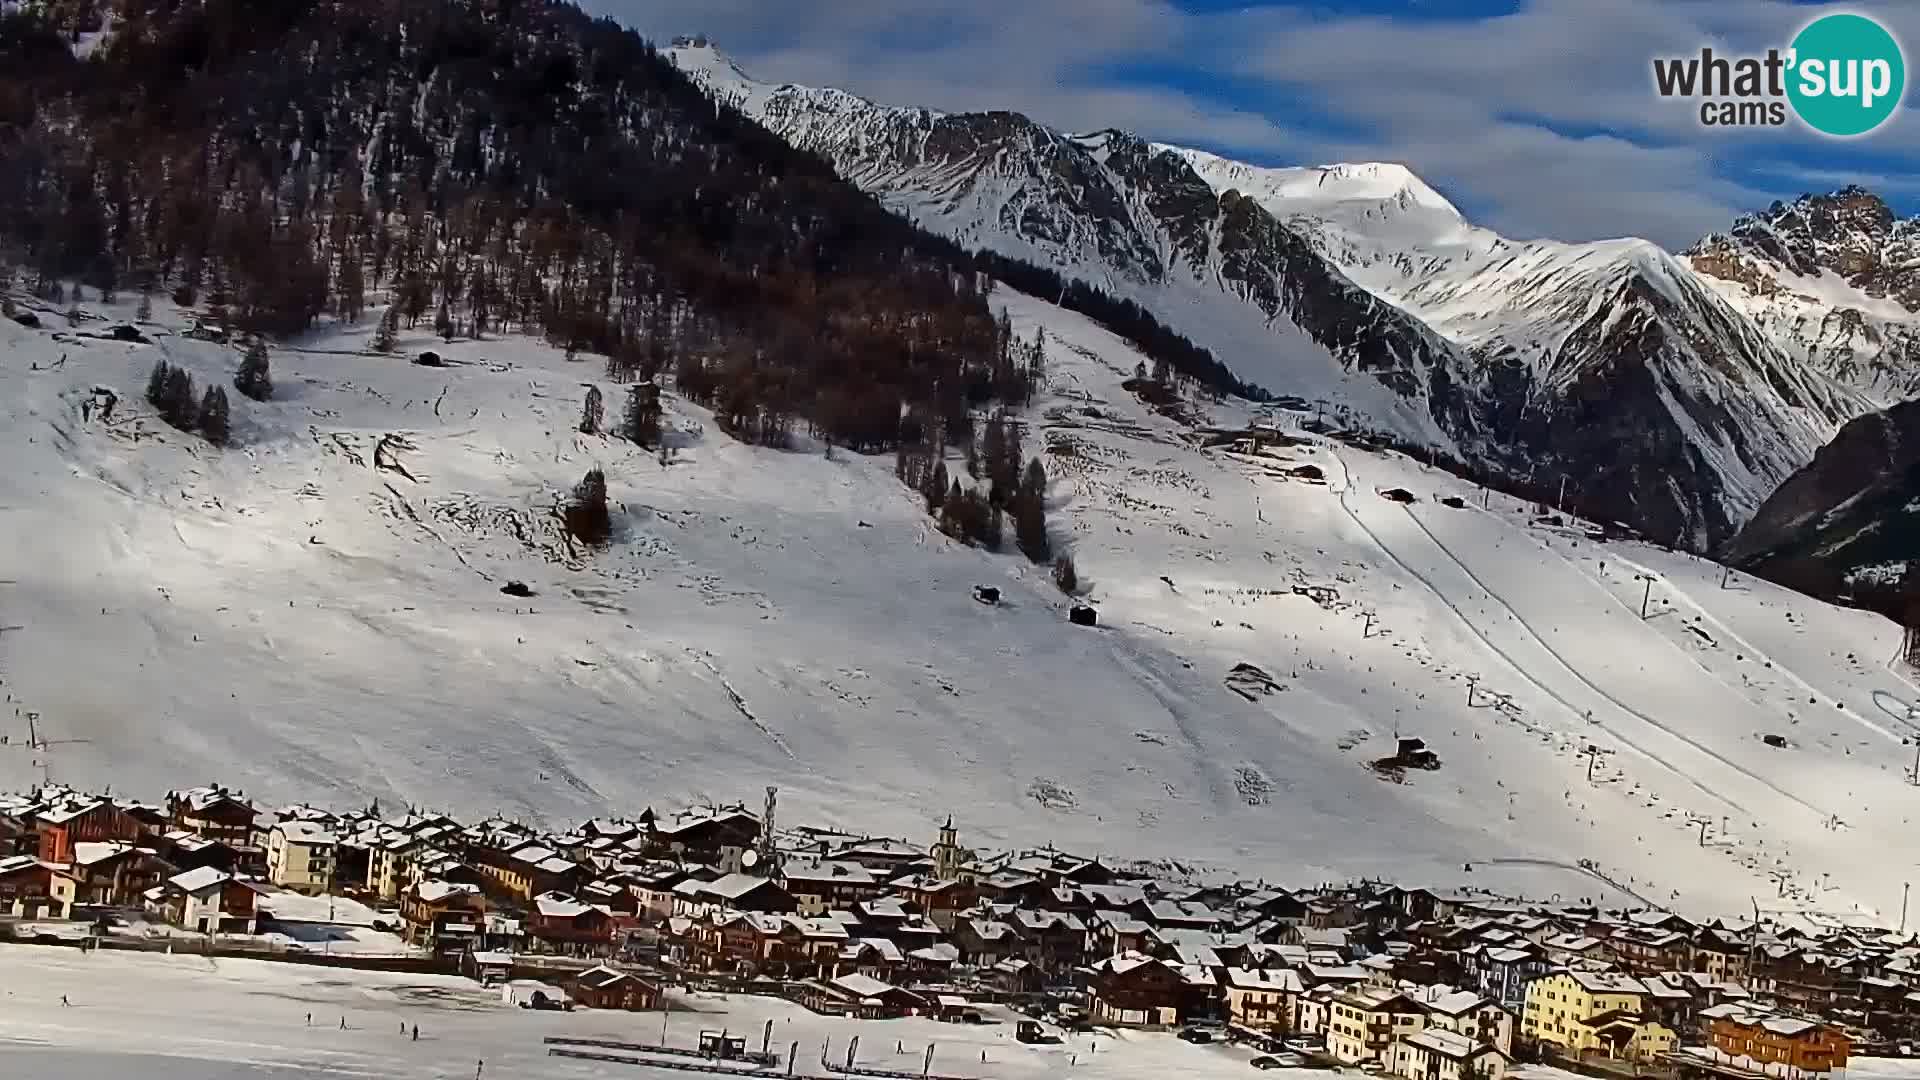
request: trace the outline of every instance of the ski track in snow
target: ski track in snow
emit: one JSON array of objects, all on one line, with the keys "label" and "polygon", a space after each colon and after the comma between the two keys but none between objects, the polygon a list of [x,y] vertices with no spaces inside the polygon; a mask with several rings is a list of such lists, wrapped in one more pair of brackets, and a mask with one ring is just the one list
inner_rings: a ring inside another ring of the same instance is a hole
[{"label": "ski track in snow", "polygon": [[[1609,554],[1610,558],[1665,587],[1670,594],[1681,599],[1693,612],[1697,619],[1713,627],[1718,642],[1730,642],[1739,647],[1740,654],[1754,659],[1763,665],[1763,669],[1775,671],[1810,696],[1827,696],[1788,667],[1779,663],[1693,599],[1690,593],[1665,575],[1616,551]],[[1845,712],[1848,718],[1884,738],[1897,743],[1903,742],[1902,736],[1874,722],[1860,711],[1851,709]],[[1733,693],[1741,693],[1746,688],[1736,688],[1698,657],[1689,657],[1706,673],[1713,677]],[[1631,611],[1620,598],[1608,592],[1609,598],[1624,610]],[[1566,561],[1565,557],[1543,543],[1544,550]],[[1567,562],[1574,570],[1580,569]]]},{"label": "ski track in snow", "polygon": [[[1687,746],[1731,771],[1768,789],[1778,796],[1826,818],[1832,816],[1830,812],[1804,800],[1686,735],[1630,705],[1594,681],[1544,638],[1534,626],[1512,608],[1509,602],[1481,579],[1407,507],[1400,507],[1409,520],[1424,533],[1484,591],[1512,616],[1514,622],[1562,668],[1623,713],[1640,721],[1657,732]],[[1746,808],[1730,798],[1724,800],[1746,813]]]},{"label": "ski track in snow", "polygon": [[[1448,595],[1429,575],[1415,568],[1369,526],[1347,499],[1352,490],[1352,475],[1341,460],[1344,483],[1337,495],[1342,507],[1361,530],[1400,567],[1423,584],[1458,617],[1460,623],[1516,674],[1565,708],[1571,719],[1580,720],[1590,714],[1590,710],[1583,710],[1560,691],[1550,686],[1539,674],[1490,637],[1461,605],[1461,601]],[[1656,753],[1601,720],[1592,723],[1639,757],[1679,777],[1706,796],[1746,813],[1746,809],[1736,800],[1712,788],[1690,773],[1676,767]],[[1480,594],[1498,602],[1499,598],[1429,533],[1425,533],[1435,550],[1470,581]],[[1563,670],[1597,693],[1598,689],[1590,685],[1555,655],[1556,670]],[[1516,615],[1512,621],[1529,631],[1531,640],[1551,656],[1552,652]]]}]

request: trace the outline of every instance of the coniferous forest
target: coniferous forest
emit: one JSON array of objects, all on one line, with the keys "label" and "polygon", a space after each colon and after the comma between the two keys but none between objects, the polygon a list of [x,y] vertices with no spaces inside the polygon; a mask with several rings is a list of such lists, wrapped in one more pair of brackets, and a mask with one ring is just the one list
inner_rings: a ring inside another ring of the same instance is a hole
[{"label": "coniferous forest", "polygon": [[986,303],[987,270],[1063,293],[1126,336],[1165,353],[1176,369],[1225,389],[1240,388],[1211,357],[1135,308],[1033,268],[965,252],[891,215],[810,156],[706,98],[637,34],[548,0],[55,0],[0,15],[0,253],[42,291],[76,280],[104,294],[164,292],[245,332],[295,335],[323,316],[358,321],[374,296],[394,298],[396,321],[448,337],[527,332],[602,363],[617,382],[670,375],[679,394],[709,407],[739,437],[779,443],[800,423],[835,445],[872,452],[924,437],[927,427],[969,433],[971,411],[1028,397],[1031,375]]}]

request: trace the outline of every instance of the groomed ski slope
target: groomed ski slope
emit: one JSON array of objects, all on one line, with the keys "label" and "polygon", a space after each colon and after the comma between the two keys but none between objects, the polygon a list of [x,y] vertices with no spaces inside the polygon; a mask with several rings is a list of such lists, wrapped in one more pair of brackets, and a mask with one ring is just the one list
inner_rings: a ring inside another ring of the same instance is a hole
[{"label": "groomed ski slope", "polygon": [[[923,838],[951,811],[971,844],[1057,844],[1176,870],[1305,884],[1353,875],[1574,897],[1641,897],[1701,916],[1807,904],[1849,915],[1897,908],[1914,790],[1901,784],[1900,724],[1875,705],[1916,695],[1885,666],[1898,637],[1891,625],[1745,581],[1721,591],[1716,569],[1640,545],[1592,545],[1433,469],[1311,437],[1252,456],[1214,447],[1120,387],[1142,358],[1085,319],[1001,290],[1022,338],[1045,331],[1047,386],[1023,416],[1025,449],[1047,465],[1055,543],[1073,554],[1101,627],[1073,628],[1044,568],[947,540],[893,476],[893,462],[800,444],[786,452],[734,444],[703,411],[670,398],[671,459],[575,428],[585,384],[600,384],[615,415],[621,393],[599,371],[522,337],[444,344],[404,334],[402,353],[437,348],[445,369],[363,353],[375,317],[275,352],[273,402],[234,401],[236,446],[222,453],[162,425],[139,395],[156,357],[189,367],[202,383],[230,378],[238,353],[179,335],[184,316],[165,308],[143,346],[78,337],[56,311],[41,314],[55,333],[0,324],[0,596],[7,710],[36,711],[45,750],[27,751],[24,715],[1,715],[0,786],[52,778],[155,798],[169,788],[220,778],[267,802],[410,803],[476,817],[500,810],[553,823],[704,798],[752,802],[777,783],[784,817]],[[551,516],[556,499],[595,463],[607,469],[619,536],[606,552],[569,554]],[[1443,767],[1384,779],[1366,765],[1393,752],[1396,734],[1425,739]],[[1654,592],[1687,612],[1641,622],[1628,559],[1661,575]],[[1233,402],[1192,405],[1222,428],[1245,425],[1251,410]],[[96,386],[120,396],[110,421],[81,406]],[[1719,644],[1709,648],[1683,627],[1697,613]],[[1378,497],[1387,486],[1415,493],[1410,510]],[[999,606],[974,601],[975,583],[1001,587]],[[530,601],[499,593],[515,579],[537,592]],[[1287,475],[1311,463],[1327,483]]]}]

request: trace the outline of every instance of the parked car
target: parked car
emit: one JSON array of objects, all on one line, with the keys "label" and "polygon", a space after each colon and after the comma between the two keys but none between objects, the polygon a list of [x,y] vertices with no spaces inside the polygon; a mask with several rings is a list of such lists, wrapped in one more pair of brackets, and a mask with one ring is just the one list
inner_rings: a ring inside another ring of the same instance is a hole
[{"label": "parked car", "polygon": [[1304,1064],[1304,1059],[1294,1054],[1280,1054],[1278,1055],[1262,1055],[1251,1060],[1250,1065],[1256,1069],[1265,1070],[1288,1068],[1301,1068]]},{"label": "parked car", "polygon": [[1179,1039],[1196,1044],[1206,1044],[1214,1041],[1213,1033],[1204,1029],[1190,1027],[1182,1030],[1177,1034]]}]

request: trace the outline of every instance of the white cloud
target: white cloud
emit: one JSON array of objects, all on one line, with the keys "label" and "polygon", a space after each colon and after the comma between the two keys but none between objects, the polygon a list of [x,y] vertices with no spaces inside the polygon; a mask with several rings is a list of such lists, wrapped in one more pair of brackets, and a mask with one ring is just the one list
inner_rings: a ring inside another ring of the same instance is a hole
[{"label": "white cloud", "polygon": [[[1342,15],[1301,4],[1260,5],[1228,13],[1192,14],[1157,0],[833,0],[591,0],[590,5],[657,38],[708,32],[758,78],[841,87],[880,101],[956,110],[1010,108],[1067,131],[1122,127],[1159,140],[1201,146],[1273,164],[1366,159],[1404,162],[1495,228],[1519,235],[1582,239],[1633,234],[1677,247],[1726,224],[1733,214],[1799,191],[1756,190],[1733,177],[1759,175],[1823,187],[1858,167],[1863,183],[1920,169],[1920,115],[1910,106],[1892,126],[1865,140],[1841,144],[1798,129],[1736,132],[1704,130],[1690,106],[1658,99],[1651,90],[1651,59],[1700,49],[1755,51],[1781,43],[1821,9],[1777,0],[1527,0],[1512,14],[1463,21]],[[1883,17],[1908,44],[1910,66],[1920,66],[1920,9]],[[1750,158],[1786,167],[1743,171]],[[1896,184],[1887,193],[1911,194],[1912,184]]]}]

